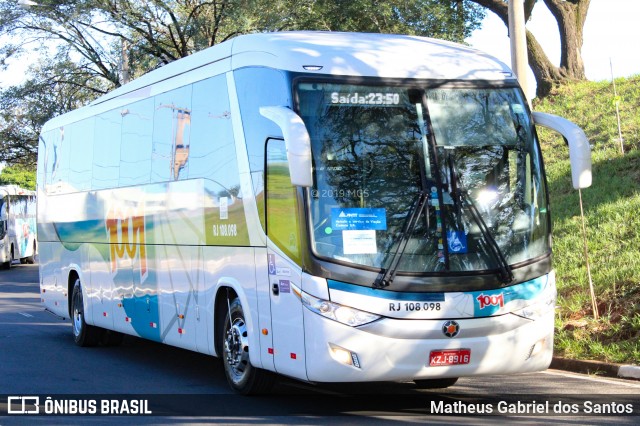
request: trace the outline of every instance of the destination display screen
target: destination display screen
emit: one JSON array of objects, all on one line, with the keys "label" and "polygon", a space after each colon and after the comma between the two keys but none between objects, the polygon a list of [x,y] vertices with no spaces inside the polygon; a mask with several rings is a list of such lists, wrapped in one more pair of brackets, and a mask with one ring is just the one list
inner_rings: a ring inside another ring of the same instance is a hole
[{"label": "destination display screen", "polygon": [[328,103],[354,106],[361,105],[377,105],[382,106],[387,105],[391,105],[395,106],[400,104],[400,93],[370,92],[366,93],[358,92],[332,92]]}]

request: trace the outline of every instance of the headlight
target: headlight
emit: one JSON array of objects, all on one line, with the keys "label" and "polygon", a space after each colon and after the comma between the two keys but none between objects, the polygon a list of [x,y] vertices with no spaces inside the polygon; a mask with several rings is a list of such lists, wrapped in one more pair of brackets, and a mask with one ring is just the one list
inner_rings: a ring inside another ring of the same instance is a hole
[{"label": "headlight", "polygon": [[354,327],[360,326],[378,320],[381,316],[342,305],[326,300],[320,299],[310,295],[294,287],[294,292],[300,296],[302,303],[305,307],[313,312],[338,322]]}]

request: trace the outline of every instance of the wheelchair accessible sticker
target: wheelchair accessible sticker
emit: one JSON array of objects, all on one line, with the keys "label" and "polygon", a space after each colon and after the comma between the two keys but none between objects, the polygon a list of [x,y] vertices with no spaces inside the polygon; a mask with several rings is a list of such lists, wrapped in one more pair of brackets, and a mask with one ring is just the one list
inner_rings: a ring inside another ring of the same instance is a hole
[{"label": "wheelchair accessible sticker", "polygon": [[382,208],[332,208],[331,213],[331,225],[333,230],[344,231],[359,230],[357,231],[370,230],[387,230],[386,215],[386,209]]}]

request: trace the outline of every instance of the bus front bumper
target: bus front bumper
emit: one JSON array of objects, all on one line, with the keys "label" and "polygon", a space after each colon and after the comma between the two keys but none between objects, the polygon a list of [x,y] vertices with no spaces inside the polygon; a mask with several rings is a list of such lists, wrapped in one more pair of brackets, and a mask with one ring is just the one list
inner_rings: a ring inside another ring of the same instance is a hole
[{"label": "bus front bumper", "polygon": [[458,331],[454,337],[447,337],[443,329],[450,328],[451,332],[456,324],[445,324],[448,320],[404,320],[387,318],[356,328],[327,319],[305,309],[304,318],[306,341],[306,362],[307,376],[310,381],[321,382],[405,381],[440,378],[518,373],[540,371],[548,368],[552,358],[553,344],[554,314],[553,310],[534,320],[511,314],[483,318],[465,319],[455,319]]}]

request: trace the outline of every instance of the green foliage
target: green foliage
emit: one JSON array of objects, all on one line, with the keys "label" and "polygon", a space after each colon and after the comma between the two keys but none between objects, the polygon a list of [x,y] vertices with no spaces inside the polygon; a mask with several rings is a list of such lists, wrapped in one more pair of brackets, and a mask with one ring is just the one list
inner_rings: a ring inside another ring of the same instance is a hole
[{"label": "green foliage", "polygon": [[196,0],[120,1],[89,0],[73,1],[37,0],[38,6],[23,7],[14,1],[0,2],[0,34],[10,41],[0,47],[0,67],[5,66],[8,58],[20,59],[28,56],[31,62],[34,52],[42,54],[40,61],[31,67],[23,84],[0,91],[0,160],[12,164],[35,165],[39,130],[48,119],[86,104],[100,95],[160,66],[241,34],[283,30],[320,30],[400,33],[430,36],[461,42],[480,25],[485,10],[468,0],[217,0],[204,2]]},{"label": "green foliage", "polygon": [[34,170],[30,170],[20,166],[6,166],[0,172],[0,185],[8,185],[13,184],[25,189],[36,190],[36,174]]},{"label": "green foliage", "polygon": [[[272,6],[262,9],[267,12],[258,25],[262,30],[317,30],[386,33],[417,35],[461,42],[479,27],[485,13],[483,8],[469,1],[447,0],[341,0],[293,1],[281,0],[268,2]],[[258,1],[261,8],[263,2]]]},{"label": "green foliage", "polygon": [[[611,82],[582,82],[565,85],[557,89],[549,96],[535,102],[534,109],[566,117],[582,127],[589,138],[592,149],[593,185],[582,191],[587,233],[589,259],[600,319],[593,319],[584,254],[578,193],[571,186],[568,150],[561,138],[539,129],[549,186],[554,230],[554,266],[557,273],[559,297],[556,343],[556,353],[567,357],[633,363],[640,359],[640,196],[640,117],[637,112],[640,107],[640,75],[626,79],[616,79],[617,99],[614,94]],[[624,154],[621,153],[616,113],[616,100],[619,108]]]},{"label": "green foliage", "polygon": [[[241,34],[256,32],[292,30],[323,30],[397,33],[429,36],[462,42],[480,23],[484,16],[484,8],[468,0],[219,0],[204,2],[193,0],[160,0],[151,2],[134,0],[111,1],[97,0],[85,0],[76,2],[40,0],[38,6],[22,7],[15,2],[0,2],[0,35],[7,35],[13,41],[0,48],[0,58],[15,57],[45,44],[55,44],[61,53],[73,56],[85,74],[104,79],[107,86],[116,87],[122,84],[121,67],[126,64],[131,76],[138,76],[160,66]],[[123,64],[123,50],[128,58]]]},{"label": "green foliage", "polygon": [[55,116],[72,110],[81,106],[94,97],[96,93],[102,93],[100,86],[101,82],[90,76],[82,73],[72,61],[60,58],[52,63],[37,63],[33,65],[34,74],[32,78],[26,80],[23,84],[5,89],[0,91],[0,160],[9,164],[20,164],[35,169],[39,133],[45,122]]}]

